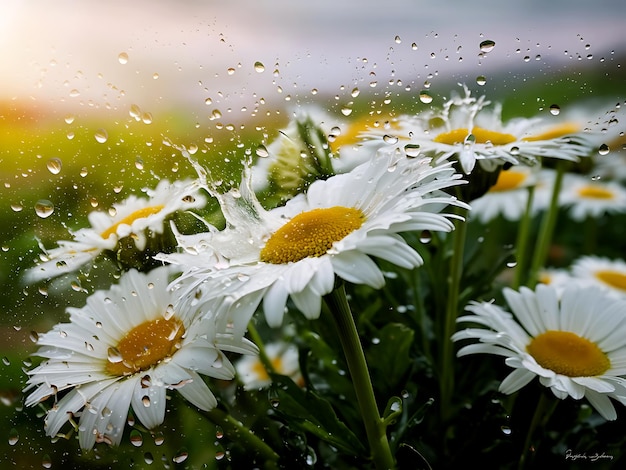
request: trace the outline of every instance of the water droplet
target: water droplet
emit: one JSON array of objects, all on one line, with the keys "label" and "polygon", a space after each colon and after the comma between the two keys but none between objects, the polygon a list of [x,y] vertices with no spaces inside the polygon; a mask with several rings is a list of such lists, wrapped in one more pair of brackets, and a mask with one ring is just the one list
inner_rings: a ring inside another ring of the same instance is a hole
[{"label": "water droplet", "polygon": [[270,401],[271,406],[274,408],[278,408],[279,404],[280,406],[280,402],[279,400],[275,398],[271,398]]},{"label": "water droplet", "polygon": [[216,427],[216,438],[218,439],[222,439],[224,435],[224,433],[221,427],[217,426]]},{"label": "water droplet", "polygon": [[177,463],[181,463],[183,462],[187,459],[189,455],[187,451],[186,450],[182,450],[174,457],[173,458],[173,462]]},{"label": "water droplet", "polygon": [[433,98],[428,91],[424,90],[422,90],[419,94],[419,98],[422,103],[427,104],[431,103],[433,100]]},{"label": "water droplet", "polygon": [[142,114],[141,119],[144,124],[150,124],[153,122],[153,118],[151,113],[147,112],[146,112]]},{"label": "water droplet", "polygon": [[55,175],[60,173],[62,168],[62,163],[61,159],[57,158],[51,158],[47,163],[47,169],[51,172],[49,173],[55,174]]},{"label": "water droplet", "polygon": [[47,200],[41,200],[37,201],[34,207],[37,215],[41,218],[46,218],[50,216],[54,211],[54,207],[53,203]]},{"label": "water droplet", "polygon": [[419,239],[421,243],[429,243],[432,239],[432,235],[430,231],[428,230],[423,230],[420,235]]},{"label": "water droplet", "polygon": [[262,62],[258,61],[254,63],[254,68],[257,73],[261,73],[264,72],[265,68],[264,64]]},{"label": "water droplet", "polygon": [[78,97],[80,95],[80,91],[76,89],[72,89],[69,93],[69,96],[72,97]]},{"label": "water droplet", "polygon": [[123,361],[123,357],[121,353],[117,348],[113,347],[109,347],[107,351],[107,358],[109,362],[114,363],[119,363]]},{"label": "water droplet", "polygon": [[118,56],[118,60],[120,64],[124,65],[128,63],[129,56],[128,55],[126,52],[120,52]]},{"label": "water droplet", "polygon": [[12,203],[11,205],[11,209],[15,212],[19,212],[23,210],[23,205],[20,203]]},{"label": "water droplet", "polygon": [[130,431],[130,441],[132,445],[136,447],[140,447],[143,443],[143,439],[142,435],[138,430],[134,429]]},{"label": "water droplet", "polygon": [[397,136],[389,135],[390,134],[386,134],[383,136],[383,140],[385,143],[393,145],[397,143],[399,139],[398,138]]},{"label": "water droplet", "polygon": [[599,146],[598,153],[603,156],[606,155],[610,152],[610,149],[608,145],[607,144],[603,144]]},{"label": "water droplet", "polygon": [[405,153],[407,157],[410,157],[414,158],[419,156],[420,152],[420,145],[418,144],[406,144],[404,148]]},{"label": "water droplet", "polygon": [[146,452],[144,455],[144,461],[148,464],[150,465],[151,464],[154,462],[154,458],[152,454],[150,452]]},{"label": "water droplet", "polygon": [[233,75],[235,72],[235,68],[231,67],[227,69],[228,76],[229,75]]},{"label": "water droplet", "polygon": [[149,397],[150,396],[144,396],[142,399],[142,403],[145,408],[146,406],[146,408],[151,406],[151,401]]},{"label": "water droplet", "polygon": [[94,135],[95,138],[98,143],[104,143],[106,142],[108,138],[108,134],[106,130],[104,129],[98,129]]},{"label": "water droplet", "polygon": [[19,438],[19,435],[17,429],[13,428],[9,431],[9,437],[8,441],[9,445],[13,446],[14,445],[18,442]]},{"label": "water droplet", "polygon": [[359,96],[360,92],[359,88],[354,88],[351,92],[351,96],[354,97],[355,97]]},{"label": "water droplet", "polygon": [[69,114],[65,116],[64,121],[68,124],[70,124],[74,122],[75,118],[75,116],[71,114]]},{"label": "water droplet", "polygon": [[144,169],[144,165],[143,160],[139,157],[137,157],[135,161],[135,166],[138,170],[142,170]]},{"label": "water droplet", "polygon": [[45,454],[42,459],[42,467],[47,469],[52,467],[52,460],[49,454]]},{"label": "water droplet", "polygon": [[501,430],[503,434],[507,435],[511,435],[512,431],[510,427],[506,426],[501,426]]},{"label": "water droplet", "polygon": [[506,259],[506,266],[510,268],[517,266],[517,262],[516,258],[512,255]]},{"label": "water droplet", "polygon": [[479,86],[483,86],[485,85],[487,81],[485,76],[481,75],[480,75],[476,77],[476,82]]},{"label": "water droplet", "polygon": [[260,144],[256,149],[255,152],[258,157],[265,158],[269,157],[269,153],[267,149],[264,145]]},{"label": "water droplet", "polygon": [[480,47],[481,52],[487,53],[491,51],[492,51],[495,46],[495,42],[492,40],[485,40],[481,42],[479,47]]},{"label": "water droplet", "polygon": [[553,115],[557,116],[560,112],[560,107],[556,104],[551,104],[549,108],[549,112]]},{"label": "water droplet", "polygon": [[342,106],[341,113],[345,116],[349,116],[352,112],[352,108],[348,107],[349,106],[344,106],[343,108]]}]

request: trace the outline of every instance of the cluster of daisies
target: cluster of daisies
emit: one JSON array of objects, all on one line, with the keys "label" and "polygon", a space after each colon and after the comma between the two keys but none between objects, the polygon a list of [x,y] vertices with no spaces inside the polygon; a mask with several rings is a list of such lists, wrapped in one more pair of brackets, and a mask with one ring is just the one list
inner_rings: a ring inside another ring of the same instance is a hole
[{"label": "cluster of daisies", "polygon": [[[38,336],[40,364],[29,372],[26,405],[54,400],[45,418],[46,434],[56,436],[68,421],[77,429],[81,447],[89,449],[97,442],[120,443],[130,407],[138,420],[150,430],[164,421],[167,390],[175,390],[202,411],[218,405],[205,377],[222,380],[238,379],[248,389],[265,386],[270,378],[257,359],[258,347],[245,337],[252,317],[260,311],[269,327],[282,328],[291,306],[311,321],[319,318],[324,298],[340,281],[380,289],[387,280],[376,259],[407,269],[419,268],[425,261],[402,233],[451,232],[460,207],[484,222],[500,215],[513,221],[527,209],[526,188],[550,185],[542,162],[547,159],[574,161],[592,154],[600,139],[582,120],[518,119],[502,122],[500,107],[464,91],[451,97],[442,108],[408,116],[368,115],[366,119],[347,122],[314,109],[296,113],[291,123],[263,151],[255,166],[246,166],[240,185],[225,192],[209,180],[208,171],[181,149],[199,173],[197,179],[172,183],[163,180],[143,197],[131,197],[107,211],[89,214],[90,227],[73,232],[72,238],[43,253],[41,263],[25,272],[27,282],[38,282],[87,268],[131,241],[140,252],[148,240],[170,230],[176,241],[175,249],[152,257],[163,265],[143,272],[128,268],[110,289],[95,291],[81,308],[68,308],[69,320]],[[503,381],[501,391],[512,394],[536,376],[559,397],[586,398],[607,420],[616,418],[609,397],[626,404],[626,302],[595,287],[570,289],[541,284],[535,289],[507,290],[503,293],[514,315],[491,303],[472,303],[458,322],[475,324],[454,334],[453,341],[473,340],[461,348],[458,354],[483,353],[502,355],[515,371]],[[621,182],[607,182],[602,178],[564,184],[563,204],[569,205],[576,220],[626,208]],[[298,367],[297,349],[289,343],[265,344],[264,351],[276,369],[304,386]],[[172,214],[190,210],[207,225],[204,231],[186,234],[172,222]],[[201,218],[209,198],[218,201],[225,223],[221,229]],[[607,266],[603,280],[626,293],[626,269],[615,275]],[[543,198],[536,194],[535,211]],[[584,197],[596,202],[579,203]]]}]

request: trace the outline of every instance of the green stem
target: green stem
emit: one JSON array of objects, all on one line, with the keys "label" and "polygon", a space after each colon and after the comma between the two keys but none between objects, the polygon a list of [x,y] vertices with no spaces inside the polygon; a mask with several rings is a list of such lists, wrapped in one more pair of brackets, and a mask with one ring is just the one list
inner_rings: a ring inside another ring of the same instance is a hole
[{"label": "green stem", "polygon": [[[448,280],[447,300],[444,320],[441,351],[441,357],[440,404],[440,414],[444,422],[447,418],[450,410],[451,399],[454,386],[454,347],[451,337],[455,333],[459,309],[459,297],[461,280],[463,269],[464,249],[467,230],[467,224],[465,220],[455,220],[455,229],[453,233],[453,249]],[[467,209],[457,208],[457,214],[466,216]]]},{"label": "green stem", "polygon": [[261,337],[253,323],[249,321],[248,328],[248,333],[251,339],[259,349],[259,359],[267,372],[268,376],[276,372],[275,368],[270,358],[268,357],[264,347],[264,343]]},{"label": "green stem", "polygon": [[337,329],[352,381],[364,424],[372,458],[378,470],[395,469],[395,463],[390,448],[385,425],[379,413],[368,368],[354,319],[349,306],[343,284],[324,297],[325,307],[329,309]]},{"label": "green stem", "polygon": [[221,427],[227,437],[233,442],[237,442],[257,455],[264,463],[264,468],[278,468],[277,463],[279,456],[275,451],[241,423],[223,410],[216,408],[204,413],[215,425]]},{"label": "green stem", "polygon": [[533,456],[536,451],[532,445],[533,437],[537,428],[541,423],[541,427],[545,427],[549,418],[554,411],[558,403],[558,400],[548,396],[548,394],[542,391],[526,435],[523,449],[518,464],[518,470],[523,470],[530,461],[532,450]]},{"label": "green stem", "polygon": [[516,241],[516,254],[515,254],[517,263],[511,288],[518,289],[523,281],[522,277],[526,270],[527,256],[527,249],[528,245],[530,228],[532,217],[532,208],[534,196],[534,186],[529,186],[527,189],[527,198],[526,209],[519,226]]},{"label": "green stem", "polygon": [[530,272],[529,287],[533,288],[537,284],[540,269],[545,265],[552,240],[557,218],[559,210],[558,199],[565,171],[565,162],[559,161],[557,164],[556,172],[550,204],[543,216],[538,238],[537,243],[537,249],[535,250]]}]

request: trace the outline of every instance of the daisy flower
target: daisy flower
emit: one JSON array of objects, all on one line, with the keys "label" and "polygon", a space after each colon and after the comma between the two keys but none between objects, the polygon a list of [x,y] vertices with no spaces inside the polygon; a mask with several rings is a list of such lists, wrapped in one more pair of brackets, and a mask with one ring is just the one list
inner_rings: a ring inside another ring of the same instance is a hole
[{"label": "daisy flower", "polygon": [[178,237],[179,245],[187,252],[212,253],[229,267],[220,270],[212,266],[188,264],[188,257],[182,261],[174,254],[160,257],[165,261],[181,264],[182,278],[193,277],[197,283],[212,281],[209,291],[219,293],[233,304],[227,319],[244,329],[261,299],[267,323],[274,327],[281,326],[288,296],[308,319],[319,317],[322,297],[333,290],[336,276],[346,281],[381,288],[385,283],[383,273],[371,257],[378,257],[401,267],[410,269],[422,265],[423,259],[398,233],[408,231],[451,231],[453,226],[449,215],[437,213],[448,205],[467,206],[439,190],[461,183],[459,177],[449,165],[432,167],[428,158],[398,161],[382,156],[357,167],[351,172],[316,181],[303,193],[288,201],[286,205],[269,211],[264,211],[245,182],[241,189],[217,196],[227,221],[227,227],[224,231],[206,234],[203,246],[193,246],[185,236]]},{"label": "daisy flower", "polygon": [[162,179],[154,190],[146,189],[147,199],[132,195],[120,203],[114,205],[108,212],[94,211],[87,216],[91,226],[87,228],[81,228],[73,233],[73,240],[63,240],[58,242],[58,247],[48,250],[41,246],[45,254],[45,261],[25,272],[25,280],[30,283],[58,276],[78,269],[96,258],[105,250],[114,250],[121,238],[132,237],[138,250],[144,250],[149,236],[163,233],[165,218],[176,212],[201,207],[205,204],[206,198],[199,193],[199,187],[196,182],[183,181],[172,183]]},{"label": "daisy flower", "polygon": [[526,210],[528,198],[528,187],[534,185],[536,181],[534,167],[522,166],[513,166],[508,169],[502,169],[499,173],[496,183],[482,196],[471,201],[472,210],[471,215],[474,216],[484,224],[492,220],[501,215],[507,220],[512,221],[520,220]]},{"label": "daisy flower", "polygon": [[574,261],[571,267],[571,274],[574,279],[587,284],[591,284],[600,287],[612,296],[622,298],[626,298],[626,262],[621,259],[611,259],[603,257],[593,256],[583,256]]},{"label": "daisy flower", "polygon": [[565,174],[562,189],[559,196],[561,205],[569,208],[568,213],[573,220],[579,221],[583,221],[588,218],[597,218],[606,214],[626,212],[626,188],[618,182],[606,182],[577,174]]},{"label": "daisy flower", "polygon": [[576,161],[579,156],[589,155],[589,148],[578,124],[563,123],[553,126],[541,118],[518,118],[503,122],[501,116],[501,104],[491,107],[485,96],[473,97],[467,87],[463,87],[465,96],[455,94],[445,103],[440,111],[428,110],[413,116],[400,116],[393,122],[398,131],[372,131],[362,134],[363,138],[376,147],[394,153],[414,154],[419,151],[436,156],[436,163],[455,156],[465,174],[471,174],[477,161],[487,172],[506,162],[514,164],[534,164],[538,157],[549,157]]},{"label": "daisy flower", "polygon": [[505,363],[515,370],[500,383],[499,391],[511,395],[537,377],[542,385],[549,388],[557,398],[565,400],[568,396],[578,400],[584,398],[607,420],[615,420],[617,416],[611,398],[626,406],[626,380],[622,377],[626,372],[626,302],[609,298],[601,290],[591,287],[586,288],[572,287],[565,289],[559,297],[556,288],[547,285],[539,284],[534,291],[524,287],[518,292],[506,288],[503,292],[512,314],[494,304],[473,302],[466,308],[471,314],[459,318],[458,323],[481,324],[483,328],[471,327],[456,333],[452,336],[453,341],[474,340],[479,342],[463,346],[458,352],[458,356],[480,353],[494,354],[505,357]]},{"label": "daisy flower", "polygon": [[69,322],[56,325],[52,330],[39,336],[37,355],[46,359],[28,373],[29,377],[25,391],[31,391],[25,402],[30,407],[54,396],[55,402],[45,417],[46,435],[55,436],[66,422],[79,416],[78,432],[80,447],[88,450],[97,442],[120,443],[130,406],[140,422],[150,430],[164,421],[167,389],[175,389],[192,404],[203,410],[210,410],[217,405],[215,397],[200,375],[229,380],[234,377],[235,369],[223,352],[256,353],[256,348],[245,339],[235,340],[227,331],[217,330],[213,315],[200,315],[197,309],[178,310],[173,308],[176,298],[168,288],[170,267],[160,267],[144,275],[133,270],[122,276],[119,283],[107,291],[97,291],[88,298],[83,308],[68,308]]},{"label": "daisy flower", "polygon": [[[299,365],[298,356],[298,350],[295,345],[282,341],[276,341],[265,345],[264,350],[276,373],[290,377],[296,384],[303,385],[303,380]],[[243,384],[244,390],[253,390],[262,388],[267,386],[272,382],[264,366],[258,356],[254,356],[248,355],[241,358],[235,364],[236,371]]]}]

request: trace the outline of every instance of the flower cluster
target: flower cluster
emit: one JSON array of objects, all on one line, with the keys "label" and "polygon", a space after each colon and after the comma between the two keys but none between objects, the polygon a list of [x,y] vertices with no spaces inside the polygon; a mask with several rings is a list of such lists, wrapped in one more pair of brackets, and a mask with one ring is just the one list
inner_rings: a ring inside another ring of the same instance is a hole
[{"label": "flower cluster", "polygon": [[[89,295],[83,308],[68,307],[69,323],[60,323],[38,338],[40,363],[28,372],[26,405],[53,402],[45,417],[46,434],[56,437],[68,421],[76,425],[80,447],[90,449],[98,442],[121,444],[129,410],[148,430],[164,422],[168,390],[175,390],[213,421],[212,409],[235,409],[238,393],[270,393],[269,417],[323,443],[321,453],[341,452],[384,469],[400,464],[399,442],[417,442],[409,436],[427,405],[407,398],[418,380],[437,381],[438,433],[447,436],[452,414],[463,415],[452,391],[465,357],[479,352],[505,357],[505,365],[514,369],[498,386],[502,394],[516,394],[536,378],[558,398],[586,399],[605,421],[618,419],[614,401],[626,405],[626,268],[623,261],[593,256],[580,257],[567,272],[549,264],[558,214],[578,222],[626,213],[626,191],[619,180],[600,175],[600,166],[592,163],[585,173],[578,164],[601,146],[605,135],[579,117],[501,119],[501,108],[463,88],[439,109],[432,108],[413,115],[370,115],[358,120],[337,119],[314,108],[298,111],[272,142],[257,144],[255,166],[245,160],[241,183],[227,190],[209,178],[211,171],[181,147],[180,152],[198,173],[195,181],[162,182],[143,199],[132,196],[106,213],[89,214],[90,227],[77,230],[71,239],[46,252],[42,263],[26,272],[26,282],[37,282],[113,261],[119,272],[118,283]],[[483,240],[515,224],[516,241],[495,260],[477,253]],[[280,451],[247,431],[233,418],[230,422],[265,459],[278,459]],[[204,228],[188,230],[175,220],[180,212],[189,210]],[[125,264],[120,253],[131,245],[145,265]],[[402,398],[390,397],[385,413],[379,413],[379,396],[403,388]],[[221,223],[207,216],[207,201],[218,203]],[[541,219],[534,250],[529,250],[533,219]],[[327,324],[333,325],[338,338],[329,340]],[[497,305],[496,298],[506,301],[512,313]],[[295,451],[291,443],[280,458],[285,459]],[[473,244],[467,230],[481,231]],[[363,311],[357,322],[351,308]],[[513,264],[505,252],[513,247]],[[281,396],[289,405],[278,406]]]}]

